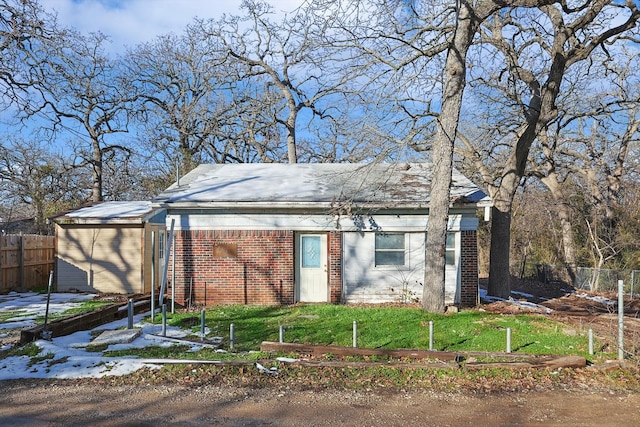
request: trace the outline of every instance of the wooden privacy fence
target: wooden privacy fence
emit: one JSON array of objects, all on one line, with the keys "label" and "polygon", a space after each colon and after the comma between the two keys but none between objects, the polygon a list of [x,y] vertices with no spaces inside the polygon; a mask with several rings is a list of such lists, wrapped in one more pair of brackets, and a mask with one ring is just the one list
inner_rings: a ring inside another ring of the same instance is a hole
[{"label": "wooden privacy fence", "polygon": [[0,239],[0,294],[12,291],[24,291],[47,287],[49,274],[54,269],[55,259],[55,236],[29,235],[2,235]]}]

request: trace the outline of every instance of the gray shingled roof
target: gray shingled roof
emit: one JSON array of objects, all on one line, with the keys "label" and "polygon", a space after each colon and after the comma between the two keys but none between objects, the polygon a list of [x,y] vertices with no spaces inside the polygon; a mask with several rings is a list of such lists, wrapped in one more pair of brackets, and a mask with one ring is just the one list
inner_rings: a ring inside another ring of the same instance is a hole
[{"label": "gray shingled roof", "polygon": [[[431,178],[431,166],[426,163],[409,163],[393,164],[383,163],[361,164],[301,164],[252,163],[248,164],[210,164],[200,165],[154,199],[154,204],[190,207],[250,205],[268,206],[310,206],[319,207],[345,203],[370,206],[423,208],[428,207]],[[458,171],[454,171],[451,192],[452,204],[474,205],[488,200],[487,195]]]}]

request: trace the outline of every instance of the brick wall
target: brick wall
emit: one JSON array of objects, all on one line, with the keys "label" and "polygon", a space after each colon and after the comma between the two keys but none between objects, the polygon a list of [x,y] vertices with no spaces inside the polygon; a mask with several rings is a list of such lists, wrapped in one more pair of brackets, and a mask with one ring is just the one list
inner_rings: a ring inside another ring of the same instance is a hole
[{"label": "brick wall", "polygon": [[290,304],[294,302],[294,232],[285,230],[269,230],[265,231],[245,230],[231,231],[199,230],[183,231],[176,232],[175,244],[176,262],[176,302],[186,305],[191,304],[203,305],[220,304],[259,304],[263,305]]},{"label": "brick wall", "polygon": [[[267,305],[290,304],[295,302],[294,288],[295,284],[295,232],[288,230],[235,230],[231,231],[194,230],[177,232],[175,240],[176,266],[176,302],[186,305],[237,304],[256,304]],[[466,307],[478,305],[478,270],[477,239],[475,231],[461,231],[461,287],[460,304]],[[340,231],[328,232],[329,295],[330,303],[342,303],[342,237]]]},{"label": "brick wall", "polygon": [[338,304],[342,302],[342,237],[340,231],[334,231],[329,233],[328,232],[329,283],[330,301],[331,303]]},{"label": "brick wall", "polygon": [[478,303],[478,261],[477,238],[476,231],[461,231],[461,269],[460,291],[461,289],[460,301],[461,305],[467,307],[476,306]]}]

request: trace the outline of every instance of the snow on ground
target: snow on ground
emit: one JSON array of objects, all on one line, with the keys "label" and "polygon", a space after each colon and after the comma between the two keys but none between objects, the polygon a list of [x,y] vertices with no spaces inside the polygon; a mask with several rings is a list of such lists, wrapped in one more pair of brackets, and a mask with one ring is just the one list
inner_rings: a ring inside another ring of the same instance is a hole
[{"label": "snow on ground", "polygon": [[[136,357],[103,357],[102,352],[86,351],[94,336],[90,331],[80,331],[70,335],[54,338],[50,341],[42,340],[35,341],[35,345],[41,349],[38,359],[27,356],[14,356],[0,359],[0,380],[30,378],[76,378],[101,377],[109,375],[124,375],[145,367],[160,368],[159,364],[154,364],[152,360],[141,359]],[[43,314],[46,307],[46,295],[31,293],[21,294],[14,293],[0,297],[0,313],[16,309],[25,317],[17,316],[0,324],[0,332],[9,329],[36,326],[35,317]],[[134,328],[142,329],[140,335],[128,344],[108,344],[107,350],[115,350],[153,346],[171,346],[186,343],[183,341],[169,339],[183,337],[187,334],[179,328],[166,326],[166,338],[160,336],[162,332],[162,325],[148,323],[141,320],[151,313],[144,313],[134,316]],[[94,295],[72,294],[51,294],[50,313],[61,312],[78,305],[78,302],[94,298]],[[126,328],[129,320],[125,318],[96,328],[96,330],[113,330]],[[192,352],[200,349],[202,345],[192,343]],[[2,350],[6,350],[10,346],[5,346]]]},{"label": "snow on ground", "polygon": [[608,298],[596,295],[590,295],[586,293],[579,293],[575,295],[580,298],[583,298],[597,302],[605,305],[612,306],[617,304],[617,302]]},{"label": "snow on ground", "polygon": [[[9,318],[0,324],[0,330],[7,329],[22,328],[36,326],[35,319],[39,316],[44,316],[46,311],[47,299],[47,294],[36,293],[34,292],[22,293],[12,292],[6,295],[0,295],[0,313],[11,311],[15,311],[15,317]],[[95,298],[95,294],[84,294],[52,293],[50,297],[49,310],[49,314],[53,314],[60,313],[78,306],[80,302],[91,300]]]},{"label": "snow on ground", "polygon": [[[531,308],[543,313],[550,314],[553,310],[547,307],[527,301],[523,300],[513,299],[504,299],[499,297],[487,295],[487,290],[481,288],[479,289],[480,297],[483,301],[492,302],[496,302],[500,301],[509,303],[518,306],[522,307]],[[512,294],[522,297],[533,297],[533,295],[517,292],[512,292]]]},{"label": "snow on ground", "polygon": [[[50,341],[38,340],[34,343],[41,349],[40,356],[51,355],[53,356],[35,363],[33,358],[26,356],[16,356],[0,359],[0,380],[28,378],[76,378],[99,377],[110,375],[124,375],[145,367],[160,368],[162,361],[132,357],[104,357],[101,352],[86,351],[95,334],[88,331],[80,331],[70,335],[54,338]],[[0,324],[0,339],[5,330],[36,326],[36,317],[44,315],[46,307],[46,294],[26,293],[13,293],[0,296],[0,314],[9,310],[16,311],[16,315]],[[140,335],[128,344],[109,344],[106,350],[117,350],[150,346],[171,346],[186,343],[183,341],[170,339],[184,337],[187,332],[175,327],[166,327],[166,338],[160,337],[162,325],[142,322],[150,313],[134,315],[134,327],[141,330]],[[90,294],[76,294],[52,293],[50,304],[50,313],[62,312],[77,305],[81,302],[95,298]],[[480,289],[480,296],[485,302],[504,301],[515,305],[532,308],[548,313],[553,310],[527,301],[515,299],[506,300],[488,295],[485,289]],[[113,330],[126,328],[128,322],[127,318],[100,326],[95,330]],[[589,298],[607,304],[616,304],[605,298],[578,293],[578,297]],[[196,351],[206,345],[192,344],[191,350]],[[527,298],[527,294],[515,294]],[[8,349],[0,346],[0,351]]]}]

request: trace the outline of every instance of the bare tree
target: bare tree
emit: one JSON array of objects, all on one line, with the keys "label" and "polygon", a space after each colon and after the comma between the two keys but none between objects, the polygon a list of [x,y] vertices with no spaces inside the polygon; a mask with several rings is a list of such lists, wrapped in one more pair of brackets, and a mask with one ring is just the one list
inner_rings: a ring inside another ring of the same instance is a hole
[{"label": "bare tree", "polygon": [[[581,200],[581,206],[590,206],[589,213],[581,222],[587,226],[584,235],[590,235],[595,269],[601,268],[606,259],[617,255],[619,245],[605,236],[615,238],[623,178],[630,169],[626,164],[630,152],[640,136],[638,132],[640,125],[638,81],[635,71],[638,66],[639,57],[623,48],[613,57],[604,56],[601,67],[582,67],[572,81],[571,90],[558,101],[558,119],[546,130],[541,133],[539,138],[542,154],[532,159],[531,174],[537,177],[549,190],[557,206],[561,226],[564,255],[564,262],[572,279],[577,260],[576,240],[571,219],[572,212],[581,212],[583,208],[577,208],[571,200]],[[584,195],[576,198],[575,191],[581,191]],[[615,249],[606,254],[605,247]]]},{"label": "bare tree", "polygon": [[36,232],[45,234],[47,230],[46,221],[47,217],[64,209],[76,206],[86,200],[88,194],[83,190],[82,181],[78,176],[74,175],[74,171],[66,169],[60,158],[48,150],[44,144],[38,143],[33,140],[25,140],[11,135],[0,148],[0,182],[3,188],[3,204],[12,201],[14,206],[22,205],[27,207],[34,219]]},{"label": "bare tree", "polygon": [[456,26],[447,51],[447,58],[444,70],[444,84],[438,125],[433,144],[432,160],[434,165],[434,178],[430,198],[430,209],[427,233],[425,283],[430,283],[434,285],[424,287],[423,307],[430,311],[441,311],[444,306],[444,259],[448,221],[448,208],[450,201],[451,172],[453,165],[453,152],[464,91],[466,86],[467,62],[468,51],[481,24],[491,17],[498,21],[504,12],[496,13],[506,6],[525,8],[538,6],[545,2],[525,1],[514,1],[502,3],[491,1],[468,2],[463,0],[458,2],[455,21]]},{"label": "bare tree", "polygon": [[2,57],[0,64],[0,105],[4,108],[13,105],[25,108],[28,104],[26,100],[30,94],[30,90],[37,82],[36,76],[32,75],[32,71],[28,64],[36,51],[40,51],[42,46],[50,43],[60,37],[55,16],[45,13],[36,0],[0,0],[0,53]]},{"label": "bare tree", "polygon": [[89,167],[93,176],[92,191],[92,201],[103,201],[103,172],[105,157],[116,151],[129,152],[129,148],[121,144],[106,142],[110,135],[128,132],[128,112],[132,92],[127,81],[121,78],[118,67],[118,62],[106,56],[102,49],[107,40],[104,35],[97,33],[85,36],[71,30],[66,30],[60,37],[35,52],[27,64],[37,77],[38,97],[34,97],[30,108],[24,112],[29,117],[35,114],[47,117],[51,122],[49,130],[53,135],[63,130],[75,134],[73,146],[77,160],[75,167]]},{"label": "bare tree", "polygon": [[[608,0],[598,0],[573,9],[563,3],[531,9],[516,9],[504,11],[486,20],[480,33],[483,52],[499,57],[504,65],[493,73],[482,74],[485,69],[484,65],[495,66],[499,61],[479,63],[476,74],[472,73],[475,82],[485,87],[486,104],[509,113],[512,120],[495,125],[493,150],[500,153],[503,165],[498,176],[489,173],[483,177],[493,199],[490,277],[488,290],[490,294],[506,298],[510,293],[509,257],[511,209],[515,193],[525,173],[531,146],[538,136],[557,116],[556,102],[561,91],[567,71],[574,65],[590,58],[594,50],[613,44],[635,30],[640,13],[632,1],[624,5]],[[477,155],[481,150],[469,146],[466,155]],[[497,114],[501,120],[506,117]],[[476,157],[480,164],[482,157]]]},{"label": "bare tree", "polygon": [[[218,21],[197,21],[196,26],[208,36],[216,56],[221,57],[235,66],[235,81],[239,91],[256,88],[259,99],[264,99],[263,94],[269,94],[270,100],[276,100],[278,104],[267,104],[272,117],[270,121],[283,128],[287,146],[287,158],[289,163],[298,162],[297,141],[300,112],[307,109],[314,117],[322,119],[330,115],[328,109],[321,107],[320,99],[336,92],[335,76],[325,74],[319,63],[323,58],[316,48],[312,34],[317,33],[318,22],[311,20],[311,16],[302,11],[286,16],[278,21],[272,20],[274,10],[268,3],[258,0],[243,0],[241,7],[247,14],[243,16],[226,16]],[[253,107],[263,109],[259,102],[255,102]],[[256,83],[264,84],[261,88]],[[251,92],[245,92],[245,97]]]},{"label": "bare tree", "polygon": [[[353,68],[360,69],[373,67],[378,71],[371,76],[370,82],[389,76],[388,81],[395,82],[397,77],[417,77],[408,81],[425,81],[424,76],[433,72],[433,64],[443,64],[435,60],[446,52],[446,57],[440,77],[435,80],[441,83],[441,94],[435,98],[441,106],[432,110],[431,102],[424,99],[420,100],[413,90],[411,100],[403,107],[409,117],[435,117],[435,135],[430,145],[433,171],[426,250],[425,284],[422,304],[425,309],[438,312],[444,310],[445,254],[452,167],[453,150],[466,82],[467,66],[467,53],[481,24],[492,15],[504,8],[525,7],[535,7],[552,2],[517,0],[506,2],[495,2],[491,0],[471,2],[463,0],[451,6],[434,2],[374,1],[368,2],[341,2],[333,7],[323,1],[319,7],[329,11],[323,13],[332,24],[331,29],[339,35],[332,38],[332,43],[337,44],[345,51],[353,51]],[[425,111],[414,115],[410,112],[412,104],[426,107]],[[419,131],[425,122],[417,121],[415,129]],[[365,83],[364,88],[370,88],[372,83]]]},{"label": "bare tree", "polygon": [[221,135],[221,125],[227,112],[231,110],[229,103],[222,92],[225,83],[219,69],[223,66],[223,61],[208,55],[198,34],[186,33],[182,36],[170,35],[158,37],[155,41],[138,46],[127,53],[127,65],[129,77],[136,87],[139,94],[136,116],[141,128],[141,134],[146,140],[153,156],[161,155],[166,158],[158,160],[165,168],[165,174],[171,175],[171,170],[179,159],[181,172],[186,173],[206,159],[205,147]]}]

